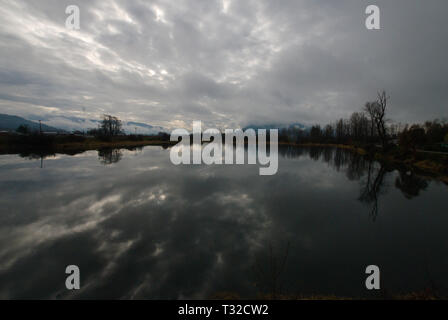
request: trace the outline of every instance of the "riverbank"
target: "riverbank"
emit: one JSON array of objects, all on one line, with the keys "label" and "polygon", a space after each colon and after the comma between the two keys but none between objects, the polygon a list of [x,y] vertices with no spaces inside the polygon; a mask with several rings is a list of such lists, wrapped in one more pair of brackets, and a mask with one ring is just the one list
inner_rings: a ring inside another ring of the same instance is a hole
[{"label": "riverbank", "polygon": [[[151,145],[156,146],[168,147],[177,144],[166,139],[162,140],[156,136],[151,137],[125,136],[115,138],[107,140],[91,137],[75,137],[71,136],[61,137],[52,137],[48,140],[40,141],[38,137],[29,137],[24,139],[24,137],[2,136],[0,139],[0,154],[33,153],[51,153],[74,154],[86,151],[104,149],[137,148]],[[448,153],[409,152],[405,152],[396,147],[390,151],[386,152],[377,147],[348,144],[316,143],[299,143],[279,142],[279,146],[314,147],[334,147],[349,150],[365,156],[371,157],[378,161],[405,168],[418,174],[442,181],[448,184]],[[36,141],[27,138],[37,139]]]},{"label": "riverbank", "polygon": [[118,139],[104,140],[96,138],[89,138],[79,137],[75,138],[71,137],[55,137],[50,141],[32,143],[26,140],[16,143],[7,139],[0,139],[0,154],[34,153],[52,153],[73,154],[91,150],[110,149],[126,149],[142,147],[151,145],[167,147],[176,143],[155,138],[128,139],[124,137]]}]

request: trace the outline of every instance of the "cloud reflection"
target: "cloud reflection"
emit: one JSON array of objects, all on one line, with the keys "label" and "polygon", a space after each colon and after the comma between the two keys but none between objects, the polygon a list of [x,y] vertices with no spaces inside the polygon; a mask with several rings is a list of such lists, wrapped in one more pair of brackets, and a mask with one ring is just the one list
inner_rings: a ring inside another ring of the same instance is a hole
[{"label": "cloud reflection", "polygon": [[[412,260],[417,271],[424,262],[409,253],[427,251],[434,260],[448,245],[439,241],[448,222],[445,216],[434,213],[429,217],[418,216],[418,208],[401,195],[400,189],[389,189],[382,195],[378,217],[374,225],[369,218],[370,209],[357,200],[372,163],[358,156],[338,150],[282,148],[278,175],[262,177],[255,166],[173,166],[169,160],[169,151],[158,147],[146,147],[136,155],[133,151],[121,150],[121,158],[111,166],[99,161],[97,152],[89,152],[75,157],[59,155],[41,169],[34,164],[38,159],[22,161],[13,156],[1,156],[0,205],[3,209],[0,218],[0,298],[207,298],[221,292],[234,292],[243,297],[256,297],[259,281],[252,272],[260,256],[264,258],[271,243],[290,243],[288,262],[283,275],[287,280],[289,292],[313,292],[357,295],[361,292],[359,269],[368,259],[379,259],[386,267]],[[426,182],[424,203],[413,197],[422,206],[442,206],[446,190],[440,185]],[[69,264],[77,264],[81,270],[81,290],[74,292],[65,291],[65,267]],[[432,226],[432,232],[423,239],[415,234],[415,227]],[[398,175],[394,170],[386,170],[383,179],[388,182]],[[401,252],[394,255],[374,254],[386,248]],[[407,240],[407,246],[391,241],[391,235]],[[405,227],[400,224],[406,213],[408,221]],[[423,280],[423,276],[417,280],[409,280],[410,285]],[[434,277],[442,281],[442,274],[435,273]],[[374,163],[375,170],[381,170],[379,164]]]}]

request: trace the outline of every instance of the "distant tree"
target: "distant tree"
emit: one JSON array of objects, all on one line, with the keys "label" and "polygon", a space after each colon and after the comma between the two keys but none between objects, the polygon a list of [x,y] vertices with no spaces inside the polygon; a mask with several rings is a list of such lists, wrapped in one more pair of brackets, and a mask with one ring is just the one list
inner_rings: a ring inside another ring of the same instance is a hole
[{"label": "distant tree", "polygon": [[323,134],[325,139],[325,140],[329,141],[333,140],[334,136],[334,130],[332,125],[331,124],[327,124],[324,128]]},{"label": "distant tree", "polygon": [[100,128],[102,132],[103,135],[108,136],[114,136],[118,135],[122,133],[122,122],[116,117],[109,115],[105,114],[104,116],[103,114],[103,119],[100,124]]},{"label": "distant tree", "polygon": [[296,135],[295,139],[296,143],[303,143],[303,142],[306,138],[307,137],[307,133],[304,131],[299,129],[299,130],[296,131]]},{"label": "distant tree", "polygon": [[417,125],[414,125],[409,128],[405,128],[401,134],[400,133],[399,144],[400,146],[406,149],[411,149],[415,152],[417,147],[423,145],[426,141],[425,130],[421,127]]},{"label": "distant tree", "polygon": [[358,141],[365,140],[366,137],[367,139],[369,126],[369,121],[364,113],[354,112],[351,116],[349,121],[350,127],[350,135],[353,139]]},{"label": "distant tree", "polygon": [[444,142],[448,144],[448,133],[447,133],[444,138]]},{"label": "distant tree", "polygon": [[19,126],[16,130],[16,132],[22,133],[23,134],[27,134],[31,133],[31,132],[30,128],[26,125],[23,125],[23,124]]},{"label": "distant tree", "polygon": [[164,132],[159,132],[158,135],[160,139],[160,140],[165,141],[169,141],[170,139],[170,135],[168,133]]},{"label": "distant tree", "polygon": [[341,119],[337,121],[336,126],[335,133],[337,141],[339,142],[343,141],[345,137],[344,126],[344,121],[345,120]]},{"label": "distant tree", "polygon": [[431,144],[442,142],[444,140],[444,136],[448,133],[448,127],[447,125],[442,123],[437,119],[433,120],[435,121],[426,121],[424,125],[425,130],[427,139],[427,142]]},{"label": "distant tree", "polygon": [[102,132],[103,131],[99,128],[92,128],[87,130],[87,134],[93,136],[100,136]]},{"label": "distant tree", "polygon": [[401,131],[401,123],[392,123],[389,127],[389,129],[388,130],[391,136],[392,137],[396,138]]},{"label": "distant tree", "polygon": [[288,132],[286,128],[283,128],[279,130],[279,135],[278,137],[279,141],[284,142],[289,142]]},{"label": "distant tree", "polygon": [[313,125],[310,131],[310,138],[314,141],[319,141],[322,136],[322,131],[320,125],[316,124],[318,125]]}]

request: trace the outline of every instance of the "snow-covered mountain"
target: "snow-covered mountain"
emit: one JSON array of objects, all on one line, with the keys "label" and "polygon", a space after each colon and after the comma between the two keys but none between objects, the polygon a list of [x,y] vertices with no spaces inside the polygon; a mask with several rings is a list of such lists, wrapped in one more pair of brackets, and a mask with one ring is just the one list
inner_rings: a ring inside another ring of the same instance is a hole
[{"label": "snow-covered mountain", "polygon": [[[78,117],[68,116],[62,116],[50,115],[45,117],[39,116],[40,120],[47,125],[54,127],[60,128],[67,131],[71,132],[76,130],[81,131],[87,131],[88,129],[97,128],[102,120],[88,119]],[[122,121],[122,127],[125,133],[130,134],[156,134],[160,132],[168,132],[165,128],[158,126],[154,126],[144,123],[129,121]],[[30,120],[34,120],[35,116],[29,116]]]},{"label": "snow-covered mountain", "polygon": [[123,122],[123,129],[128,133],[133,133],[137,132],[137,134],[143,134],[141,133],[148,134],[156,134],[160,132],[167,132],[169,131],[165,128],[158,126],[153,126],[148,124],[136,122],[129,121],[127,122]]},{"label": "snow-covered mountain", "polygon": [[309,130],[309,127],[303,124],[299,123],[293,123],[289,124],[269,124],[253,125],[249,125],[244,128],[245,131],[247,128],[251,128],[256,130],[261,129],[267,129],[265,130],[274,129],[299,129],[303,131],[305,131]]},{"label": "snow-covered mountain", "polygon": [[32,131],[38,131],[42,128],[42,131],[47,131],[56,132],[63,131],[58,128],[52,127],[44,124],[40,125],[37,121],[31,121],[15,115],[0,114],[0,130],[12,131],[16,131],[19,126],[23,125],[28,127]]}]

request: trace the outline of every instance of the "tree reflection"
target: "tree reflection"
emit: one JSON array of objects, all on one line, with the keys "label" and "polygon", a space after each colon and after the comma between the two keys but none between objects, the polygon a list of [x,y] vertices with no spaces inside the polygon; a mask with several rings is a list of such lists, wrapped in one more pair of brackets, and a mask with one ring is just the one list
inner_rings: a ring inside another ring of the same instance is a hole
[{"label": "tree reflection", "polygon": [[406,171],[400,171],[399,176],[396,178],[395,183],[396,188],[400,190],[407,199],[411,199],[418,196],[422,190],[426,190],[428,184],[426,180],[417,176],[410,171],[404,172]]},{"label": "tree reflection", "polygon": [[366,179],[363,182],[361,188],[360,196],[358,199],[362,202],[371,205],[372,207],[370,214],[370,216],[374,222],[378,214],[378,202],[380,194],[382,194],[384,187],[384,177],[387,172],[386,168],[382,163],[378,168],[373,161],[369,161]]},{"label": "tree reflection", "polygon": [[333,153],[334,149],[332,148],[324,148],[323,154],[323,158],[324,162],[330,164],[333,157]]},{"label": "tree reflection", "polygon": [[337,148],[334,154],[334,168],[338,171],[339,171],[346,165],[347,161],[346,159],[347,151],[339,148]]},{"label": "tree reflection", "polygon": [[[378,215],[380,195],[386,192],[385,187],[385,178],[389,172],[393,172],[394,168],[378,162],[373,159],[361,154],[340,148],[322,147],[315,146],[311,147],[295,147],[290,146],[278,148],[280,155],[286,158],[297,158],[303,155],[307,155],[314,161],[322,160],[338,171],[344,171],[348,180],[353,181],[360,181],[360,193],[358,200],[366,204],[371,205],[371,210],[369,215],[374,221]],[[395,179],[395,187],[402,192],[407,199],[411,199],[420,195],[420,192],[428,187],[428,180],[420,177],[410,171],[405,171],[398,169],[399,176]]]},{"label": "tree reflection", "polygon": [[256,262],[252,269],[253,274],[255,277],[255,284],[259,291],[259,295],[264,298],[277,299],[281,296],[283,288],[284,274],[290,250],[290,243],[288,240],[284,246],[281,242],[279,247],[273,245],[271,240],[265,249],[261,251],[261,255],[256,258]]},{"label": "tree reflection", "polygon": [[323,149],[325,148],[317,147],[313,147],[309,149],[309,154],[310,158],[314,160],[314,161],[318,161],[320,158],[323,152]]},{"label": "tree reflection", "polygon": [[368,171],[370,167],[371,161],[365,157],[357,153],[351,153],[350,156],[349,160],[347,164],[346,175],[349,180],[354,181],[360,180]]},{"label": "tree reflection", "polygon": [[43,152],[29,153],[20,153],[19,156],[30,160],[40,160],[40,168],[44,168],[44,160],[47,158],[52,157],[56,157],[56,154],[52,152],[45,152],[41,151]]},{"label": "tree reflection", "polygon": [[107,165],[119,162],[122,158],[123,155],[120,149],[100,149],[102,150],[98,150],[98,156],[100,160],[100,161],[103,165]]},{"label": "tree reflection", "polygon": [[298,158],[305,154],[307,152],[305,148],[300,148],[292,146],[282,146],[278,148],[278,150],[279,154],[284,158],[288,159],[293,158]]}]

